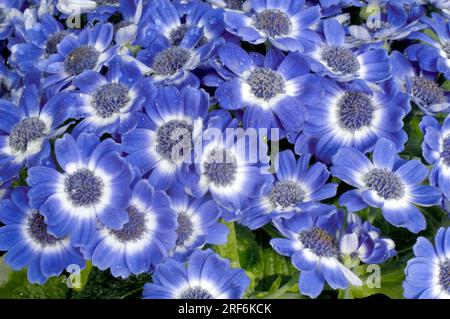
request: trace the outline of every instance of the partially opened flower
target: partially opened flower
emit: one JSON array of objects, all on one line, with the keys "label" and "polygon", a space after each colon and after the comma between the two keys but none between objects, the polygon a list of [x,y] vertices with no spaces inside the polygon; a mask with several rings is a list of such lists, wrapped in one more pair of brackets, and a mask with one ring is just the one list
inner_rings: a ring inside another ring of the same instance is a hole
[{"label": "partially opened flower", "polygon": [[231,268],[229,261],[220,257],[209,249],[205,251],[198,250],[193,253],[186,264],[170,259],[158,267],[153,275],[153,283],[149,283],[144,286],[143,297],[151,299],[240,299],[251,282],[243,270]]}]

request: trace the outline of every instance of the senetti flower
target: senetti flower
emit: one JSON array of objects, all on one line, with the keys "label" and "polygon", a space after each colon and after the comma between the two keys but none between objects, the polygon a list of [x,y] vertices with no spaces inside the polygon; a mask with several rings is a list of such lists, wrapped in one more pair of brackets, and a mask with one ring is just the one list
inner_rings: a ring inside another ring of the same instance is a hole
[{"label": "senetti flower", "polygon": [[437,232],[434,241],[434,245],[427,239],[423,237],[419,237],[413,248],[415,256],[409,260],[405,272],[406,277],[403,283],[404,297],[411,299],[450,299],[450,243],[448,239],[450,238],[450,228],[445,228],[441,227]]},{"label": "senetti flower", "polygon": [[130,220],[127,211],[131,193],[129,189],[132,178],[129,166],[121,156],[121,147],[111,139],[107,139],[100,143],[97,137],[92,134],[83,133],[75,140],[71,135],[66,134],[55,142],[55,151],[57,162],[62,171],[43,166],[35,166],[29,169],[27,182],[30,187],[29,195],[31,206],[40,210],[41,214],[49,221],[48,228],[51,233],[58,237],[69,236],[76,246],[84,246],[89,244],[97,231],[97,219],[106,226],[115,230],[120,230]]},{"label": "senetti flower", "polygon": [[44,284],[50,276],[59,276],[68,265],[77,265],[83,269],[85,262],[80,252],[74,248],[71,241],[68,237],[58,238],[48,231],[48,227],[43,215],[39,211],[30,207],[26,188],[20,187],[12,191],[9,198],[3,199],[0,203],[0,221],[5,225],[0,228],[0,250],[7,251],[4,257],[4,261],[15,270],[27,268],[27,275],[29,282]]},{"label": "senetti flower", "polygon": [[245,108],[243,123],[245,128],[253,128],[257,129],[264,128],[280,128],[279,136],[283,137],[288,132],[301,132],[306,115],[305,105],[315,103],[320,99],[322,92],[317,78],[309,73],[309,67],[305,60],[293,52],[285,57],[283,53],[276,49],[270,49],[264,58],[256,54],[252,56],[235,44],[227,44],[220,48],[218,54],[223,64],[227,69],[218,70],[219,75],[228,80],[217,79],[216,97],[221,107],[228,110],[234,110]]},{"label": "senetti flower", "polygon": [[203,126],[203,122],[209,106],[209,96],[204,90],[200,90],[187,86],[180,90],[174,87],[166,87],[157,89],[148,85],[149,90],[153,89],[153,93],[149,92],[150,98],[145,106],[146,114],[137,128],[122,136],[122,142],[125,152],[128,153],[127,160],[131,165],[138,167],[143,175],[148,174],[150,183],[156,187],[165,190],[169,188],[178,177],[182,177],[180,170],[185,163],[190,161],[193,148],[193,142],[201,133]]},{"label": "senetti flower", "polygon": [[290,257],[294,266],[301,271],[299,279],[299,289],[300,293],[315,298],[322,292],[325,282],[333,289],[347,289],[350,285],[357,286],[363,285],[361,280],[349,269],[341,262],[341,253],[339,247],[339,239],[338,234],[343,222],[343,215],[331,206],[328,214],[318,216],[311,212],[305,212],[288,219],[283,219],[275,220],[274,223],[279,232],[287,238],[275,238],[270,241],[271,245],[279,254]]},{"label": "senetti flower", "polygon": [[174,247],[177,235],[176,230],[177,224],[175,211],[170,208],[170,199],[164,192],[156,190],[145,180],[139,180],[134,187],[129,206],[127,207],[128,220],[120,230],[104,227],[99,230],[94,240],[87,247],[81,248],[86,259],[90,259],[95,266],[102,270],[109,268],[113,276],[126,278],[132,274],[137,275],[152,270],[168,256],[169,250]]},{"label": "senetti flower", "polygon": [[33,84],[24,89],[18,105],[5,100],[0,100],[0,111],[2,115],[0,117],[0,184],[5,182],[16,176],[24,165],[30,166],[39,165],[50,158],[50,146],[49,139],[63,132],[66,128],[62,125],[68,116],[68,112],[61,110],[68,98],[67,93],[60,93],[51,99],[40,109],[41,101],[36,88]]},{"label": "senetti flower", "polygon": [[308,166],[312,155],[308,154],[301,156],[297,161],[292,151],[289,150],[278,153],[275,162],[280,164],[276,170],[274,183],[269,191],[259,198],[250,200],[250,208],[243,213],[240,222],[252,229],[255,229],[265,225],[275,218],[283,217],[288,218],[312,207],[318,212],[324,210],[328,213],[329,207],[318,202],[332,197],[336,195],[337,184],[331,183],[326,183],[330,175],[325,164],[318,163]]},{"label": "senetti flower", "polygon": [[243,270],[231,268],[229,261],[220,257],[209,249],[205,251],[199,250],[194,252],[190,257],[186,265],[173,259],[169,259],[157,268],[153,276],[153,283],[149,283],[144,286],[143,297],[150,299],[240,299],[251,282]]},{"label": "senetti flower", "polygon": [[344,206],[351,212],[362,210],[368,206],[380,208],[385,219],[394,226],[405,227],[413,233],[417,233],[426,228],[426,221],[423,215],[415,205],[426,206],[439,205],[442,195],[437,187],[420,184],[428,175],[430,171],[418,160],[400,161],[394,144],[386,139],[380,139],[375,146],[373,153],[373,161],[369,160],[363,153],[354,148],[341,148],[333,158],[332,174],[348,184],[358,188],[355,190],[351,190],[341,195],[339,203]]},{"label": "senetti flower", "polygon": [[75,78],[87,70],[99,72],[102,66],[114,57],[118,50],[118,46],[110,46],[113,35],[113,28],[111,24],[97,23],[94,28],[86,27],[76,36],[72,34],[66,36],[57,46],[57,53],[53,54],[44,63],[39,63],[37,67],[51,75],[45,78],[42,84],[42,88],[46,88],[51,86],[57,89],[61,88],[70,83]]},{"label": "senetti flower", "polygon": [[304,1],[289,0],[282,2],[275,0],[250,0],[252,10],[249,13],[236,11],[226,11],[224,15],[224,19],[227,31],[239,37],[244,41],[254,44],[260,44],[268,41],[280,50],[293,52],[298,51],[302,51],[310,46],[312,42],[320,41],[319,35],[309,28],[320,20],[320,6],[304,7]]}]

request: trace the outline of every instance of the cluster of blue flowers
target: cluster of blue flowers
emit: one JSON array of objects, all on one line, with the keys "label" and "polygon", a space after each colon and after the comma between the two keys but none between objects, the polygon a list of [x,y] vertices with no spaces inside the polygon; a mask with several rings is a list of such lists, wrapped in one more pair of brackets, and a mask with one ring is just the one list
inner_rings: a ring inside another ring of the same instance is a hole
[{"label": "cluster of blue flowers", "polygon": [[[5,251],[4,261],[15,270],[26,268],[29,282],[44,284],[50,276],[60,276],[70,264],[84,268],[87,260],[100,270],[108,270],[115,278],[150,273],[153,280],[144,287],[143,298],[243,298],[251,282],[244,269],[235,269],[212,249],[227,242],[228,230],[226,223],[238,223],[252,230],[270,226],[279,235],[267,242],[278,254],[289,257],[299,271],[298,292],[314,298],[321,294],[326,284],[332,289],[346,289],[364,284],[353,270],[358,265],[383,264],[396,255],[394,241],[358,213],[366,209],[383,214],[383,222],[416,234],[428,228],[423,207],[437,206],[447,212],[450,208],[450,115],[450,70],[450,1],[429,0],[103,0],[0,0],[0,223],[0,250]],[[413,249],[415,256],[405,265],[404,296],[408,298],[450,298],[450,230],[443,225],[436,234],[435,247],[425,237],[419,237]],[[422,155],[427,165],[404,150],[409,134],[405,124],[413,114],[421,117],[419,129],[423,136]],[[250,143],[247,132],[258,132]],[[239,132],[230,139],[228,132]]]}]

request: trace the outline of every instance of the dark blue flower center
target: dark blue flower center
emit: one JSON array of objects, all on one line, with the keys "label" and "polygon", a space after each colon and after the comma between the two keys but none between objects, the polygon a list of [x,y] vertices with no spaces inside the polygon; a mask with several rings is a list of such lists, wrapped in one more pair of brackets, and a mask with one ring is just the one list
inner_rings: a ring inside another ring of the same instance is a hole
[{"label": "dark blue flower center", "polygon": [[181,293],[180,298],[181,299],[213,299],[213,296],[206,290],[200,287],[196,287],[192,288],[190,287]]},{"label": "dark blue flower center", "polygon": [[193,129],[192,125],[183,120],[172,120],[158,127],[156,141],[156,151],[165,159],[173,163],[182,161],[189,155],[192,148],[192,133]]},{"label": "dark blue flower center", "polygon": [[204,164],[205,174],[209,181],[215,185],[224,187],[233,184],[236,178],[237,166],[237,162],[235,156],[223,149],[214,149],[207,156]]},{"label": "dark blue flower center", "polygon": [[338,46],[327,46],[322,50],[321,57],[325,61],[327,65],[333,72],[337,73],[341,73],[345,75],[354,74],[360,69],[360,65],[356,57],[350,49]]},{"label": "dark blue flower center", "polygon": [[363,93],[357,92],[346,92],[340,99],[338,103],[338,116],[339,124],[344,128],[351,131],[355,131],[367,126],[369,126],[372,122],[375,110],[373,105],[369,96]]},{"label": "dark blue flower center", "polygon": [[442,148],[441,157],[446,165],[450,165],[450,135],[449,135],[445,137],[442,142]]},{"label": "dark blue flower center", "polygon": [[188,240],[193,233],[193,224],[190,216],[183,212],[179,212],[177,217],[178,227],[176,231],[177,236],[176,245],[179,246],[183,245],[186,240]]},{"label": "dark blue flower center", "polygon": [[110,233],[118,240],[123,243],[135,242],[143,238],[147,231],[146,222],[146,217],[145,213],[141,212],[134,206],[130,206],[127,211],[129,219],[127,223],[123,227],[121,230],[114,230],[110,229]]},{"label": "dark blue flower center", "polygon": [[246,0],[224,0],[225,4],[226,4],[226,8],[232,10],[242,10],[242,6],[245,1]]},{"label": "dark blue flower center", "polygon": [[58,31],[54,33],[49,36],[46,42],[46,53],[47,55],[51,55],[57,53],[57,45],[63,40],[65,36],[69,34],[70,32],[66,30],[62,30],[64,31]]},{"label": "dark blue flower center", "polygon": [[92,96],[92,100],[93,106],[99,116],[103,118],[107,118],[111,117],[114,113],[119,113],[121,108],[122,108],[129,102],[129,98],[128,94],[129,88],[121,83],[108,83],[103,85],[102,85],[96,90]]},{"label": "dark blue flower center", "polygon": [[291,20],[287,14],[278,9],[266,9],[260,12],[259,12],[254,15],[254,26],[259,30],[267,34],[268,36],[273,37],[288,35],[291,32],[292,26]]},{"label": "dark blue flower center", "polygon": [[84,45],[74,49],[73,51],[68,54],[64,61],[65,70],[69,75],[74,76],[81,74],[84,70],[92,70],[96,67],[100,53],[92,46],[88,45]]},{"label": "dark blue flower center", "polygon": [[443,89],[439,87],[437,83],[431,80],[425,78],[419,77],[412,77],[411,80],[411,92],[414,97],[424,102],[428,106],[435,104],[439,104],[445,102],[445,95]]},{"label": "dark blue flower center", "polygon": [[402,198],[405,194],[405,187],[403,183],[399,177],[393,172],[386,169],[375,168],[370,171],[365,175],[363,179],[365,183],[368,188],[376,191],[379,196],[387,200],[394,199],[398,199]]},{"label": "dark blue flower center", "polygon": [[323,257],[334,257],[338,255],[339,251],[335,238],[325,230],[318,227],[313,227],[307,230],[301,231],[299,235],[299,239],[303,246],[308,249],[312,250],[316,256]]},{"label": "dark blue flower center", "polygon": [[43,216],[39,212],[35,211],[28,218],[27,231],[31,238],[38,243],[43,246],[54,246],[57,242],[61,240],[48,233],[46,224]]},{"label": "dark blue flower center", "polygon": [[439,278],[439,282],[442,288],[449,294],[450,294],[450,261],[446,261],[442,263],[441,263],[440,267]]},{"label": "dark blue flower center", "polygon": [[179,71],[189,61],[191,54],[189,50],[181,47],[176,46],[172,46],[157,54],[153,62],[152,67],[156,74],[165,76],[172,75]]},{"label": "dark blue flower center", "polygon": [[270,200],[274,206],[280,206],[286,208],[290,206],[294,206],[302,201],[306,193],[299,187],[297,183],[290,181],[277,181],[274,185],[271,191],[270,196]]},{"label": "dark blue flower center", "polygon": [[255,67],[251,72],[246,81],[250,86],[252,92],[255,97],[268,101],[277,96],[281,94],[285,93],[285,81],[283,77],[277,72],[269,68]]},{"label": "dark blue flower center", "polygon": [[103,193],[104,185],[103,181],[99,177],[95,176],[93,172],[87,169],[80,169],[69,175],[65,179],[65,191],[74,206],[81,207],[87,207],[98,203]]},{"label": "dark blue flower center", "polygon": [[26,152],[30,143],[44,137],[45,133],[46,127],[45,123],[39,119],[35,117],[26,118],[17,123],[12,129],[9,136],[9,145],[14,151],[21,152]]}]

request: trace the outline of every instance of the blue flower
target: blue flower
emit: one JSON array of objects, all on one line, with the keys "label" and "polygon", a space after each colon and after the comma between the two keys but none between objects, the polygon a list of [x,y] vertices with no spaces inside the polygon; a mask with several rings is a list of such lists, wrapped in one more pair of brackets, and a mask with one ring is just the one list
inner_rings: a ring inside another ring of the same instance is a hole
[{"label": "blue flower", "polygon": [[377,90],[372,92],[350,87],[342,87],[332,81],[323,80],[321,84],[324,90],[324,94],[320,102],[308,108],[309,115],[305,124],[304,135],[299,137],[296,143],[296,152],[302,153],[300,147],[306,146],[305,139],[310,139],[309,143],[313,144],[311,152],[319,159],[326,163],[330,163],[332,156],[341,148],[345,146],[352,146],[364,153],[371,150],[379,138],[383,137],[393,141],[399,151],[407,140],[407,136],[403,129],[403,118],[409,110],[409,100],[407,95],[400,92],[393,92],[385,93]]},{"label": "blue flower", "polygon": [[147,94],[145,88],[152,84],[146,83],[137,65],[132,62],[124,62],[118,59],[114,59],[110,64],[108,71],[105,76],[93,71],[87,70],[74,79],[73,83],[79,90],[72,93],[72,100],[69,100],[67,107],[73,107],[74,118],[75,117],[84,119],[74,128],[73,134],[77,135],[82,132],[95,133],[100,136],[105,133],[114,134],[118,133],[123,134],[135,128],[140,117],[140,113],[136,112],[141,110]]},{"label": "blue flower", "polygon": [[282,129],[279,133],[281,139],[288,131],[298,132],[302,130],[304,121],[306,117],[306,111],[304,105],[316,103],[322,94],[319,81],[314,75],[309,74],[309,66],[305,60],[295,53],[291,53],[285,57],[283,53],[276,49],[270,49],[265,57],[255,53],[251,56],[237,45],[229,43],[221,47],[218,53],[221,60],[226,69],[222,67],[217,72],[228,81],[217,79],[218,85],[216,96],[221,107],[228,110],[234,110],[245,108],[244,119],[244,128],[263,128],[267,129],[276,128]]},{"label": "blue flower", "polygon": [[102,66],[114,57],[118,50],[118,46],[110,46],[113,35],[113,28],[111,24],[97,23],[94,28],[86,27],[77,36],[70,34],[64,37],[57,47],[57,53],[53,54],[45,61],[38,63],[37,67],[42,70],[51,74],[45,78],[42,84],[42,89],[53,86],[59,89],[70,83],[75,78],[87,70],[100,71]]},{"label": "blue flower", "polygon": [[423,237],[419,237],[413,248],[415,256],[409,260],[405,272],[406,277],[403,283],[404,297],[411,299],[450,299],[450,228],[445,228],[441,227],[437,232],[435,238],[435,246],[427,239]]},{"label": "blue flower", "polygon": [[177,236],[175,248],[172,250],[171,255],[175,260],[185,261],[190,254],[197,249],[201,249],[206,244],[213,244],[218,245],[226,243],[228,234],[228,228],[223,224],[218,221],[221,216],[221,212],[213,200],[208,196],[204,196],[200,198],[193,198],[187,195],[182,185],[178,183],[170,188],[167,192],[171,199],[171,207],[177,214],[177,218],[178,226],[176,232]]},{"label": "blue flower", "polygon": [[314,44],[313,48],[305,53],[310,59],[311,69],[319,75],[326,76],[344,82],[355,80],[360,80],[370,85],[381,82],[387,79],[391,76],[391,68],[387,52],[378,45],[367,45],[359,47],[353,47],[348,43],[346,43],[344,27],[335,19],[328,19],[323,21],[323,25],[325,40]]},{"label": "blue flower", "polygon": [[155,92],[148,92],[150,97],[145,106],[146,114],[137,128],[122,136],[124,151],[128,153],[127,160],[130,164],[139,168],[144,175],[149,173],[149,182],[159,189],[166,190],[174,183],[184,163],[190,161],[193,142],[201,132],[203,127],[203,122],[209,106],[209,96],[204,90],[200,90],[187,86],[180,90],[174,87],[162,87],[157,90],[151,86],[146,87]]},{"label": "blue flower", "polygon": [[88,246],[81,249],[86,259],[92,260],[93,265],[102,270],[110,268],[112,276],[126,278],[132,274],[136,275],[153,270],[160,263],[167,258],[169,251],[174,247],[176,238],[176,213],[170,207],[170,199],[164,192],[155,190],[146,180],[140,180],[135,185],[127,211],[128,215],[128,222],[124,224],[122,229],[116,230],[104,227],[99,230],[95,238]]},{"label": "blue flower", "polygon": [[437,187],[420,184],[430,174],[427,168],[418,160],[403,161],[398,157],[395,144],[385,139],[380,139],[374,147],[372,162],[362,153],[354,148],[341,148],[333,158],[332,175],[337,177],[346,183],[358,188],[347,192],[340,196],[339,204],[347,207],[349,212],[359,211],[369,206],[379,208],[387,221],[396,227],[405,227],[413,233],[417,233],[426,228],[426,219],[414,204],[427,207],[439,204],[441,199],[441,193]]},{"label": "blue flower", "polygon": [[3,260],[15,270],[17,270],[27,267],[28,282],[44,284],[48,278],[52,276],[59,276],[68,265],[77,265],[81,268],[84,268],[85,262],[81,254],[72,244],[70,238],[57,238],[47,230],[48,226],[48,222],[40,212],[30,207],[26,188],[20,187],[13,190],[9,198],[5,199],[0,202],[0,221],[5,225],[0,228],[0,250],[7,251]]},{"label": "blue flower", "polygon": [[288,219],[281,219],[274,221],[275,226],[285,238],[275,238],[270,241],[271,245],[279,254],[290,257],[294,266],[301,271],[299,279],[299,289],[300,293],[315,298],[323,291],[325,281],[333,289],[347,289],[349,285],[358,286],[362,285],[361,280],[349,269],[341,262],[338,235],[343,223],[343,215],[341,211],[336,212],[335,207],[330,207],[328,214],[316,215],[310,212],[305,212]]},{"label": "blue flower", "polygon": [[390,57],[392,64],[396,66],[393,69],[393,79],[400,87],[404,91],[406,91],[412,100],[421,110],[427,114],[436,114],[440,112],[449,112],[450,108],[450,92],[446,91],[442,86],[437,83],[438,74],[422,71],[414,64],[407,60],[405,56],[398,51],[393,51]]},{"label": "blue flower", "polygon": [[240,299],[251,282],[243,270],[231,268],[229,261],[222,258],[215,254],[211,249],[204,251],[199,250],[194,252],[190,257],[186,265],[180,262],[170,259],[158,267],[153,275],[153,283],[149,283],[144,286],[143,297],[150,299]]},{"label": "blue flower", "polygon": [[263,226],[275,218],[283,217],[287,218],[309,209],[314,208],[317,212],[324,209],[328,211],[327,205],[320,204],[319,201],[327,199],[336,196],[337,184],[331,183],[327,183],[330,174],[325,164],[318,162],[309,167],[311,155],[307,154],[302,156],[296,160],[292,151],[288,150],[279,153],[275,159],[275,163],[279,163],[275,175],[275,181],[270,190],[265,194],[259,198],[251,199],[249,209],[243,212],[240,222],[251,229],[255,229]]},{"label": "blue flower", "polygon": [[11,102],[4,100],[0,100],[0,111],[2,114],[0,118],[0,184],[3,183],[16,176],[25,163],[28,167],[35,165],[39,165],[50,158],[50,146],[49,139],[63,132],[66,127],[64,126],[58,129],[68,117],[69,113],[65,111],[63,107],[68,98],[68,93],[60,93],[52,98],[40,109],[41,101],[35,85],[25,86],[18,106]]},{"label": "blue flower", "polygon": [[97,230],[97,219],[106,226],[115,230],[120,230],[129,219],[127,211],[131,194],[129,188],[132,178],[129,166],[121,156],[121,147],[111,139],[107,139],[100,143],[97,137],[92,134],[83,133],[75,140],[71,135],[66,134],[55,142],[55,153],[58,164],[62,172],[43,166],[36,166],[29,168],[27,182],[30,186],[29,196],[31,206],[40,210],[41,214],[49,221],[48,230],[55,236],[60,237],[69,235],[75,246],[85,246],[93,239]]},{"label": "blue flower", "polygon": [[320,6],[315,6],[304,8],[304,1],[289,0],[282,2],[275,0],[250,0],[252,11],[247,13],[236,11],[226,11],[224,15],[224,20],[226,24],[226,28],[229,32],[238,36],[244,41],[254,44],[261,44],[268,40],[276,47],[281,50],[294,52],[299,50],[302,51],[310,46],[314,42],[320,41],[319,35],[309,28],[320,20]]}]

